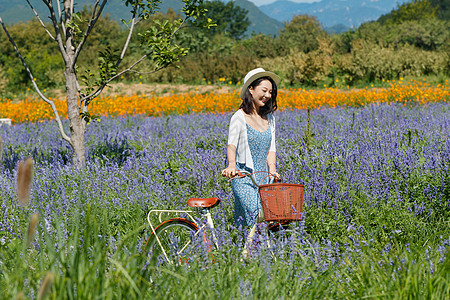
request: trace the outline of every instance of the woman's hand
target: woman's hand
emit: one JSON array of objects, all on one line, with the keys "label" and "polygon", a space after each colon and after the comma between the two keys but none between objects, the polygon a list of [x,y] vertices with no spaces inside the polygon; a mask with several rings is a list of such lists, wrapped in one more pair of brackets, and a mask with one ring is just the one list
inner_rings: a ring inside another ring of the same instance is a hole
[{"label": "woman's hand", "polygon": [[236,167],[230,166],[226,168],[227,169],[222,170],[222,176],[227,177],[229,179],[234,177],[235,175],[236,177],[237,172]]},{"label": "woman's hand", "polygon": [[274,176],[274,180],[275,182],[279,182],[281,181],[281,177],[280,176],[277,172],[273,172],[272,175]]}]

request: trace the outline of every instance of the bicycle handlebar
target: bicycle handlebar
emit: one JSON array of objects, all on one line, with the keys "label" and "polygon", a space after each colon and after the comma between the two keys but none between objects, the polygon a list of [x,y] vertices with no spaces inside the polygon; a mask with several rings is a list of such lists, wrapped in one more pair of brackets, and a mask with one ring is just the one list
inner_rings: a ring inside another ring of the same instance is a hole
[{"label": "bicycle handlebar", "polygon": [[[247,171],[243,170],[237,170],[237,175],[230,179],[232,180],[235,179],[244,178],[248,176],[252,181],[255,185],[255,186],[259,187],[264,180],[268,177],[270,176],[274,177],[275,182],[279,181],[276,176],[267,171],[258,171],[251,173]],[[260,184],[257,184],[256,180],[254,178],[253,174],[257,174],[255,173],[267,173],[268,175],[263,178],[260,183]]]}]

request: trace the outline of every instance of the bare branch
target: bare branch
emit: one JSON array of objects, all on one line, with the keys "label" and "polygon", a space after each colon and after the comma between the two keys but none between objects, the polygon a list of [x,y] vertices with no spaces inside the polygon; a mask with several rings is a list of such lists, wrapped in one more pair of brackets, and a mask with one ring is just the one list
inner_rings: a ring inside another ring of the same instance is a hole
[{"label": "bare branch", "polygon": [[99,18],[108,0],[103,0],[97,13],[97,11],[98,5],[100,1],[101,0],[96,0],[89,23],[87,27],[82,40],[78,46],[75,52],[74,60],[72,63],[72,68],[75,67],[75,64],[78,57],[88,37]]},{"label": "bare branch", "polygon": [[136,22],[136,18],[134,15],[131,21],[131,25],[129,33],[126,41],[123,48],[120,56],[117,62],[116,61],[116,66],[118,67],[122,61],[124,57],[133,33]]},{"label": "bare branch", "polygon": [[[82,97],[80,101],[80,108],[83,113],[86,109],[87,111],[87,105],[89,104],[90,100],[98,96],[103,90],[110,81],[111,81],[118,77],[116,75],[109,80],[103,84],[95,91],[89,95],[88,96],[84,95]],[[130,42],[132,35],[134,31],[135,24],[137,24],[136,19],[136,13],[134,13],[131,22],[131,26],[126,40],[120,56],[117,62],[116,61],[116,66],[118,67],[122,61]],[[140,61],[146,57],[148,56],[146,54],[144,57],[139,60]],[[119,76],[125,72],[121,72],[118,76]]]},{"label": "bare branch", "polygon": [[70,0],[70,20],[72,20],[73,13],[74,13],[73,9],[74,5],[74,0]]},{"label": "bare branch", "polygon": [[23,65],[34,87],[38,94],[41,98],[43,100],[51,106],[55,116],[55,119],[58,125],[62,138],[70,143],[71,143],[71,139],[70,138],[64,131],[64,130],[61,119],[54,103],[54,102],[45,97],[40,90],[36,83],[31,71],[26,63],[17,46],[12,38],[9,33],[4,23],[3,22],[1,16],[0,18],[0,22],[10,42],[13,46]]},{"label": "bare branch", "polygon": [[[62,41],[61,31],[57,21],[53,6],[52,0],[47,0],[49,1],[44,4],[46,4],[49,10],[50,14],[50,18],[53,24],[54,30],[55,28],[56,40],[60,50],[60,52],[63,58],[66,63],[69,62],[70,58],[69,57],[66,53],[66,51],[63,40]],[[58,10],[59,8],[59,1],[57,1],[58,5]],[[63,30],[64,32],[64,26],[62,26]]]},{"label": "bare branch", "polygon": [[[57,1],[58,16],[59,24],[62,24],[62,16],[60,4],[60,1]],[[62,26],[64,36],[66,36],[66,33],[65,26]],[[48,0],[51,1],[53,0]]]},{"label": "bare branch", "polygon": [[[134,63],[126,69],[125,69],[117,74],[113,76],[109,79],[106,81],[105,85],[114,80],[125,73],[132,71],[133,68],[137,65],[143,60],[151,54],[149,53],[147,53]],[[155,70],[150,73],[153,73],[163,68],[159,68]]]},{"label": "bare branch", "polygon": [[[131,66],[115,75],[110,78],[103,83],[97,90],[86,96],[81,99],[81,103],[85,102],[84,106],[85,105],[88,105],[91,100],[99,95],[107,85],[110,82],[114,80],[125,73],[130,71],[138,64],[149,55],[149,54],[150,53],[146,54],[137,61],[131,65]],[[154,72],[158,71],[163,68],[159,68],[155,70],[154,71]]]},{"label": "bare branch", "polygon": [[[152,74],[164,68],[160,67],[152,71],[148,72],[139,72],[132,69],[150,55],[150,53],[147,53],[127,68],[118,73],[107,80],[95,91],[88,95],[81,98],[80,102],[80,106],[85,107],[89,104],[91,100],[99,95],[107,85],[109,83],[117,78],[122,75],[128,72],[132,72],[140,74]],[[134,22],[135,18],[133,18],[132,25],[131,29],[124,47],[120,57],[116,65],[117,67],[121,63],[123,56],[124,56],[130,40],[133,28],[135,23]],[[170,37],[171,40],[177,32],[183,27],[188,18],[189,17],[185,17],[178,27],[172,34]]]},{"label": "bare branch", "polygon": [[152,70],[154,71],[144,72],[133,70],[128,70],[128,72],[137,73],[135,74],[144,75],[152,74],[160,70],[161,69],[163,68],[158,68],[160,69]]},{"label": "bare branch", "polygon": [[185,17],[187,18],[184,18],[182,22],[178,27],[172,34],[170,37],[171,40],[177,32],[181,29],[186,22],[189,17]]},{"label": "bare branch", "polygon": [[[29,5],[33,11],[38,20],[50,37],[51,39],[55,41],[56,40],[48,30],[47,28],[39,16],[37,12],[34,8],[29,1],[30,0],[26,0]],[[44,0],[44,4],[45,2],[45,0]]]}]

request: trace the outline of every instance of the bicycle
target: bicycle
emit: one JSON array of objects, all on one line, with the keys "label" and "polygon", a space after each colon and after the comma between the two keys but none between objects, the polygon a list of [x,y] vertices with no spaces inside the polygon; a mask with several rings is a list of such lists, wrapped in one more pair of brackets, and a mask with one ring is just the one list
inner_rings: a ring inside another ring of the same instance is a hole
[{"label": "bicycle", "polygon": [[[195,252],[196,242],[204,243],[210,254],[213,246],[219,249],[216,237],[214,233],[214,224],[210,211],[220,203],[220,198],[190,198],[186,203],[194,210],[150,210],[146,217],[151,230],[144,248],[145,253],[153,261],[161,259],[171,264],[176,264],[188,261]],[[297,184],[281,183],[257,184],[252,173],[241,171],[234,179],[249,176],[254,184],[258,187],[260,202],[262,209],[259,219],[251,229],[246,242],[243,253],[244,257],[248,256],[248,248],[252,245],[258,223],[267,223],[266,229],[270,238],[267,242],[268,247],[275,258],[275,254],[272,250],[277,244],[286,247],[292,241],[291,245],[294,250],[300,250],[300,254],[313,254],[314,263],[318,263],[318,254],[316,245],[304,231],[302,226],[290,226],[301,221],[303,214],[303,185]],[[151,220],[154,214],[158,215],[159,224],[154,226]],[[208,228],[212,229],[212,242],[207,237],[205,231]],[[163,221],[162,216],[166,214],[179,215]],[[198,215],[203,222],[198,222],[193,216]],[[264,171],[267,175],[261,182],[266,178],[274,175]]]}]

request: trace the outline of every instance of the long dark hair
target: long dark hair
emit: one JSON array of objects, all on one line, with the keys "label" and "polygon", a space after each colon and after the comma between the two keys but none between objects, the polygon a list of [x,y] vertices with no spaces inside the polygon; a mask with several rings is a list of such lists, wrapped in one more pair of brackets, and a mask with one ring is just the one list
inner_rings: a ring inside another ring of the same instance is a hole
[{"label": "long dark hair", "polygon": [[266,102],[264,106],[260,107],[257,113],[262,117],[266,118],[267,114],[271,113],[277,110],[277,100],[276,102],[277,94],[277,85],[271,77],[267,76],[266,77],[262,77],[255,80],[250,84],[246,91],[244,99],[239,108],[242,109],[245,113],[250,114],[253,109],[253,98],[249,90],[251,86],[254,90],[263,80],[269,80],[272,85],[272,89],[271,98]]}]

